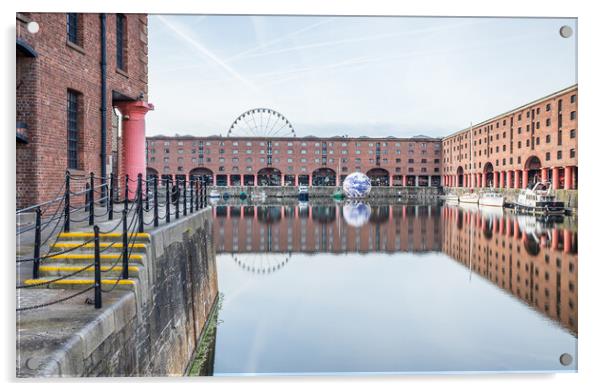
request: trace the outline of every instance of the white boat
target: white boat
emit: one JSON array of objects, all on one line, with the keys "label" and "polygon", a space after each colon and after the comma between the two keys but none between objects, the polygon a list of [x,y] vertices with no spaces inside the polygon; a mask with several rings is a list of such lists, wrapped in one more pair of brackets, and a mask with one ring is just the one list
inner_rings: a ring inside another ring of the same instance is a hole
[{"label": "white boat", "polygon": [[479,205],[495,207],[504,207],[504,197],[502,194],[491,191],[489,191],[481,194],[479,198]]},{"label": "white boat", "polygon": [[442,195],[441,194],[438,198],[447,202],[458,202],[459,198],[458,195],[450,193]]},{"label": "white boat", "polygon": [[462,203],[471,203],[478,204],[479,202],[479,195],[476,193],[465,193],[459,197],[459,202]]},{"label": "white boat", "polygon": [[214,199],[219,199],[220,197],[220,192],[214,189],[209,192],[209,198]]},{"label": "white boat", "polygon": [[520,191],[515,204],[515,212],[521,212],[523,211],[535,214],[556,215],[563,215],[565,211],[563,202],[556,201],[549,182],[538,182],[534,184],[530,184],[527,188]]}]

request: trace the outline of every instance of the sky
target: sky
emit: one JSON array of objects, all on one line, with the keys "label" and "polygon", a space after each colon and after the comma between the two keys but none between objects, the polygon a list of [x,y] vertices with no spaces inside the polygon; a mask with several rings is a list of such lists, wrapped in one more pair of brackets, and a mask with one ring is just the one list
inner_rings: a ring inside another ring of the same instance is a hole
[{"label": "sky", "polygon": [[[551,93],[577,83],[576,66],[577,25],[575,19],[523,18],[450,18],[394,17],[156,15],[149,15],[149,101],[155,105],[155,110],[147,115],[147,135],[226,135],[232,124],[239,115],[253,108],[272,108],[289,120],[297,136],[385,136],[408,137],[417,135],[444,136]],[[558,30],[565,25],[572,27],[574,34],[568,38],[561,37]]]}]

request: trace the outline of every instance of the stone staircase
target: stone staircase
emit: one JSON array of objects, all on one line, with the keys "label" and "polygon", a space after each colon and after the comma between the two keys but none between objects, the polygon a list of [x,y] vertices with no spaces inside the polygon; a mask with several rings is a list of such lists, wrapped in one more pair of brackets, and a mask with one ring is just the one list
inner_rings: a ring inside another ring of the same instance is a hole
[{"label": "stone staircase", "polygon": [[[51,254],[56,253],[40,262],[39,279],[26,279],[22,284],[42,288],[82,289],[94,284],[94,232],[64,232],[59,234],[57,242],[52,245],[50,249]],[[123,249],[122,236],[120,232],[99,234],[100,240],[101,284],[107,288],[111,288],[117,284],[115,288],[128,289],[134,289],[143,274],[150,238],[149,233],[130,233],[129,236],[131,252],[129,256],[128,269],[129,279],[121,279],[123,269],[121,255]],[[76,274],[72,274],[82,270]]]}]

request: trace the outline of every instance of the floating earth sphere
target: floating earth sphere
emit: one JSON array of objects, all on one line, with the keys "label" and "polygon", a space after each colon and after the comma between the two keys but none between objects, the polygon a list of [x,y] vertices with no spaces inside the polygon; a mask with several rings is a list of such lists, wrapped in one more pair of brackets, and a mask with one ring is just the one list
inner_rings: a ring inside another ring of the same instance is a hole
[{"label": "floating earth sphere", "polygon": [[345,194],[348,198],[361,198],[366,197],[370,193],[371,187],[371,183],[369,177],[362,173],[358,172],[354,172],[346,177],[343,183],[343,190]]},{"label": "floating earth sphere", "polygon": [[362,202],[352,202],[346,203],[343,207],[343,216],[346,223],[350,226],[355,227],[359,227],[365,224],[369,220],[371,213],[371,209],[369,205]]}]

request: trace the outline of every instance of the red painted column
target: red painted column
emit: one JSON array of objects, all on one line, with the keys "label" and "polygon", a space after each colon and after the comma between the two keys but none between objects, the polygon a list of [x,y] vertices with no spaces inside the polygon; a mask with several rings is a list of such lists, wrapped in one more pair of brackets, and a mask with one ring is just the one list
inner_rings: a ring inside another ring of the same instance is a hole
[{"label": "red painted column", "polygon": [[504,171],[500,171],[499,174],[499,186],[500,188],[504,188],[505,186],[505,173]]},{"label": "red painted column", "polygon": [[556,190],[559,188],[559,168],[557,167],[553,167],[552,172],[552,187],[555,191]]},{"label": "red painted column", "polygon": [[528,170],[523,170],[522,173],[522,187],[523,189],[527,188],[528,180]]},{"label": "red painted column", "polygon": [[515,239],[519,239],[520,237],[520,230],[519,225],[517,220],[514,220],[514,227],[513,225],[514,237]]},{"label": "red painted column", "polygon": [[519,189],[520,188],[520,184],[519,179],[521,174],[521,170],[515,170],[514,173],[514,187],[515,189]]},{"label": "red painted column", "polygon": [[495,171],[493,173],[493,187],[496,188],[498,187],[498,175],[499,173]]},{"label": "red painted column", "polygon": [[506,170],[506,187],[510,189],[511,188],[513,188],[513,184],[511,178],[512,174],[512,170],[508,170],[507,172]]},{"label": "red painted column", "polygon": [[548,181],[548,169],[546,168],[542,168],[541,171],[541,179],[544,183]]},{"label": "red painted column", "polygon": [[564,182],[564,187],[567,191],[573,188],[573,167],[571,166],[566,166],[564,170],[565,181]]},{"label": "red painted column", "polygon": [[[122,160],[123,174],[128,176],[132,179],[136,179],[139,173],[145,176],[146,172],[146,147],[145,124],[145,115],[150,110],[155,110],[153,105],[143,101],[130,101],[126,102],[119,102],[115,105],[123,115],[122,130]],[[130,196],[135,198],[135,193]]]}]

